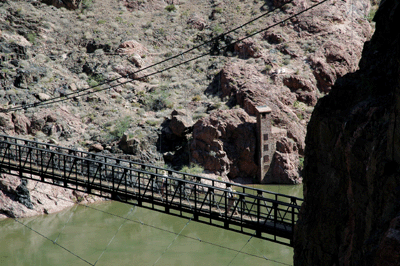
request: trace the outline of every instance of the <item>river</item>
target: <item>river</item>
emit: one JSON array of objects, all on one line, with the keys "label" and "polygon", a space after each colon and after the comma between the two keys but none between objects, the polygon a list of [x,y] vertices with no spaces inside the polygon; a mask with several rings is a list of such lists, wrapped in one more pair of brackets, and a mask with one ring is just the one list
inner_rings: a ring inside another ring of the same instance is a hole
[{"label": "river", "polygon": [[[86,206],[79,205],[55,214],[34,217],[15,220],[7,219],[0,221],[0,265],[14,266],[25,265],[45,266],[96,265],[100,266],[111,265],[239,265],[293,265],[293,248],[248,236],[157,212],[113,201],[107,201]],[[302,198],[302,185],[290,186],[286,185],[258,186],[258,188],[295,196]]]}]

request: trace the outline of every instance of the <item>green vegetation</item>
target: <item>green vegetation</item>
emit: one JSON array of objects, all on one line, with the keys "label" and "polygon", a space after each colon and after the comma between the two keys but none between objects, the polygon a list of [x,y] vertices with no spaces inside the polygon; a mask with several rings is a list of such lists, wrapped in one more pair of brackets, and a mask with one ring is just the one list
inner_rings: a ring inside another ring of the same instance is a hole
[{"label": "green vegetation", "polygon": [[367,17],[367,20],[370,22],[372,22],[378,9],[379,5],[375,5],[373,6],[372,6],[369,13]]},{"label": "green vegetation", "polygon": [[201,95],[196,95],[194,96],[193,96],[192,100],[193,102],[197,102],[201,101]]},{"label": "green vegetation", "polygon": [[266,64],[263,70],[264,70],[267,74],[270,70],[271,72],[272,66],[267,64],[267,66]]},{"label": "green vegetation", "polygon": [[93,3],[93,0],[82,0],[82,9],[87,9],[91,7]]},{"label": "green vegetation", "polygon": [[223,33],[224,29],[218,24],[213,27],[213,31],[218,34],[219,34]]},{"label": "green vegetation", "polygon": [[33,44],[36,44],[36,37],[37,37],[35,33],[33,32],[31,32],[27,34],[27,40]]},{"label": "green vegetation", "polygon": [[204,172],[204,168],[196,164],[192,164],[194,163],[190,164],[190,166],[185,166],[179,171],[195,175],[198,175]]},{"label": "green vegetation", "polygon": [[148,111],[160,111],[167,108],[172,108],[175,104],[169,100],[169,96],[170,96],[168,92],[163,91],[159,94],[155,92],[146,96],[144,100],[144,108]]},{"label": "green vegetation", "polygon": [[213,10],[215,10],[215,13],[221,14],[223,11],[224,10],[220,7],[217,7]]},{"label": "green vegetation", "polygon": [[300,157],[299,160],[299,170],[302,170],[304,167],[304,157]]},{"label": "green vegetation", "polygon": [[304,115],[302,113],[298,113],[296,114],[299,119],[302,120],[304,119]]},{"label": "green vegetation", "polygon": [[146,120],[146,124],[150,126],[154,126],[153,127],[157,125],[159,123],[155,120]]},{"label": "green vegetation", "polygon": [[291,58],[284,58],[282,63],[285,65],[289,65],[291,60],[289,59]]},{"label": "green vegetation", "polygon": [[127,130],[129,128],[132,121],[132,117],[130,116],[126,116],[120,120],[116,121],[116,122],[112,130],[109,132],[112,137],[121,138],[122,136]]},{"label": "green vegetation", "polygon": [[176,8],[174,4],[171,4],[165,7],[165,9],[166,11],[171,12],[176,11]]},{"label": "green vegetation", "polygon": [[102,24],[104,24],[108,22],[105,20],[98,20],[97,23],[97,24],[101,25]]}]

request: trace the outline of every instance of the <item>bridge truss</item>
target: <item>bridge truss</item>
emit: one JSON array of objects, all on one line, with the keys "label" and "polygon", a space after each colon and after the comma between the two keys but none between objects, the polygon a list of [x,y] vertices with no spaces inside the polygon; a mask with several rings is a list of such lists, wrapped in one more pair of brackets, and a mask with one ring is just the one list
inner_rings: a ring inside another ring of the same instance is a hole
[{"label": "bridge truss", "polygon": [[[181,217],[190,218],[195,221],[268,240],[282,244],[292,246],[293,238],[293,231],[303,199],[286,195],[189,174],[146,164],[120,159],[102,154],[91,153],[23,139],[0,135],[0,172],[83,192],[106,198]],[[233,191],[233,198],[226,185],[232,185],[238,191]]]}]

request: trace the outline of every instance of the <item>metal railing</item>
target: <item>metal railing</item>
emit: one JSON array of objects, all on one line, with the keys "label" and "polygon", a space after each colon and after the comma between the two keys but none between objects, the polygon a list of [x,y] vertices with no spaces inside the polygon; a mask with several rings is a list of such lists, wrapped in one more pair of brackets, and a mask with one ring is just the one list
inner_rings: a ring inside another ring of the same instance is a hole
[{"label": "metal railing", "polygon": [[[248,187],[163,168],[101,155],[13,137],[0,135],[0,171],[6,173],[75,190],[132,204],[182,217],[192,218],[196,221],[251,235],[287,245],[292,245],[293,229],[297,219],[302,199],[286,195]],[[233,185],[239,192],[234,191],[230,193],[227,186]]]}]

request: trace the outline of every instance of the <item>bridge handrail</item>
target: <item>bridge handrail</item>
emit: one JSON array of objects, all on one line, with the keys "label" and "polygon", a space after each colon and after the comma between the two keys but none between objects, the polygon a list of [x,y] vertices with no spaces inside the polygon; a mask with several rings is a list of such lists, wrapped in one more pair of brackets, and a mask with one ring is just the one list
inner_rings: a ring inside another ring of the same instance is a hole
[{"label": "bridge handrail", "polygon": [[[106,159],[110,159],[125,163],[137,165],[141,167],[145,167],[158,170],[165,171],[169,173],[174,173],[178,175],[191,177],[197,180],[206,180],[212,182],[217,182],[221,184],[229,185],[241,188],[245,190],[256,191],[258,195],[260,193],[265,193],[279,197],[287,198],[291,200],[295,200],[301,202],[303,201],[303,199],[296,197],[257,188],[254,188],[239,184],[235,183],[217,180],[197,175],[182,172],[171,169],[168,169],[139,162],[122,159],[116,158],[111,156],[83,151],[78,150],[70,148],[63,147],[52,144],[38,142],[36,141],[19,138],[0,134],[0,138],[7,139],[11,139],[15,140],[15,144],[18,144],[17,141],[21,141],[26,144],[27,142],[36,144],[37,145],[42,145],[48,147],[52,147],[56,149],[68,151],[68,154],[71,155],[70,152],[79,153],[84,154],[91,157],[99,157],[105,159],[105,161],[93,159],[90,160],[106,163]],[[78,156],[76,158],[84,158]],[[121,164],[117,166],[122,166]],[[250,195],[249,193],[245,195]],[[201,182],[202,184],[206,183]],[[19,144],[23,146],[25,145]]]}]

